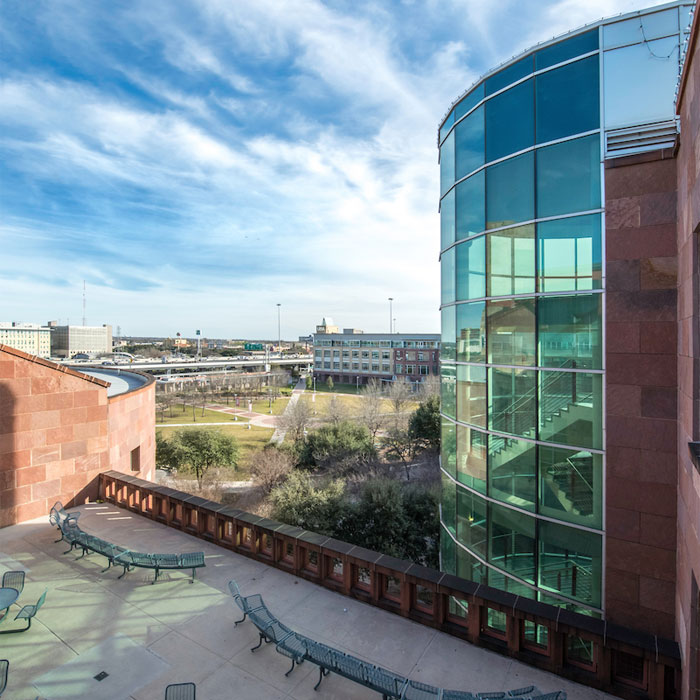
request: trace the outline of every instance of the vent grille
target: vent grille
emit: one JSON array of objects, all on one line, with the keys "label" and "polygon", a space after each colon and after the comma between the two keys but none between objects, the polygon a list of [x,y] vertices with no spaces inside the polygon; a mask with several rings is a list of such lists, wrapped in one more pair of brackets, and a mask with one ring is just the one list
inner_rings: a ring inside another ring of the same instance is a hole
[{"label": "vent grille", "polygon": [[658,122],[611,130],[606,132],[606,158],[613,158],[655,150],[673,147],[679,130],[677,120],[671,120],[664,122]]}]

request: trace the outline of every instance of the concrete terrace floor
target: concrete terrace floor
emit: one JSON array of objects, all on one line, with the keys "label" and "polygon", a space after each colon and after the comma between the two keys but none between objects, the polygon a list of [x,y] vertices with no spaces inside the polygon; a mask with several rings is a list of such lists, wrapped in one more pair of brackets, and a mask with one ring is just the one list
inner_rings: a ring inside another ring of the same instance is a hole
[{"label": "concrete terrace floor", "polygon": [[[167,683],[195,681],[198,700],[354,700],[381,696],[334,674],[324,680],[318,692],[313,691],[319,670],[307,662],[285,678],[290,662],[268,645],[251,654],[250,649],[259,639],[251,622],[233,627],[240,614],[228,593],[227,582],[235,577],[244,594],[261,593],[269,607],[285,624],[304,634],[416,680],[441,686],[476,691],[497,691],[534,684],[544,691],[564,689],[570,700],[613,697],[467,643],[446,634],[344,596],[108,504],[82,505],[80,524],[84,530],[136,550],[169,552],[206,551],[206,568],[198,570],[196,583],[190,584],[185,572],[166,572],[156,585],[150,585],[154,572],[137,569],[118,580],[120,568],[101,573],[107,560],[95,554],[78,559],[78,553],[62,554],[68,545],[54,542],[58,532],[43,519],[0,529],[0,571],[24,567],[28,576],[18,604],[34,603],[46,587],[47,599],[28,632],[0,636],[0,657],[10,660],[10,677],[5,697],[11,700],[33,700],[38,696],[56,700],[65,698],[162,700]],[[18,607],[16,603],[0,631],[11,628]],[[103,669],[110,675],[100,683],[92,678]]]}]

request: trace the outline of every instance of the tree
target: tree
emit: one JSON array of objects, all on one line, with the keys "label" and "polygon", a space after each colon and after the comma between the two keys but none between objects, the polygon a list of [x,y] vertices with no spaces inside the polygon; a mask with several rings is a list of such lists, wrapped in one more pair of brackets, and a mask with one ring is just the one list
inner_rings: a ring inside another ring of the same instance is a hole
[{"label": "tree", "polygon": [[376,452],[371,436],[366,428],[349,421],[343,421],[336,424],[323,426],[317,430],[310,432],[305,439],[299,453],[299,465],[311,468],[331,468],[342,471],[352,471],[362,464],[366,464],[375,458]]},{"label": "tree", "polygon": [[292,439],[296,442],[300,440],[304,437],[304,433],[312,417],[312,411],[308,401],[297,400],[292,405],[291,400],[284,412],[277,419],[277,426],[283,430],[291,434]]},{"label": "tree", "polygon": [[348,413],[346,405],[343,402],[337,395],[332,395],[327,405],[325,413],[326,414],[326,418],[331,424],[336,425],[348,419]]},{"label": "tree", "polygon": [[256,452],[251,459],[250,468],[251,473],[254,479],[261,487],[264,493],[268,494],[275,487],[281,484],[287,477],[293,468],[293,460],[289,453],[268,444],[263,450]]},{"label": "tree", "polygon": [[382,412],[383,402],[381,387],[376,379],[372,378],[362,390],[361,394],[362,396],[358,412],[358,419],[362,425],[366,427],[372,438],[373,443],[375,443],[377,434],[384,424],[384,417]]},{"label": "tree", "polygon": [[398,424],[393,424],[387,431],[384,441],[386,449],[385,455],[391,460],[400,462],[404,470],[406,476],[406,480],[410,482],[410,471],[414,464],[415,459],[421,447],[421,441],[412,434],[409,428]]},{"label": "tree", "polygon": [[440,397],[440,380],[437,375],[431,374],[432,375],[425,376],[419,385],[418,392],[420,401],[425,401],[433,397]]},{"label": "tree", "polygon": [[334,387],[334,383],[332,377],[330,376],[328,376],[326,383],[329,391],[333,391]]},{"label": "tree", "polygon": [[305,384],[306,390],[312,390],[313,386],[313,379],[311,375],[307,375],[305,380]]},{"label": "tree", "polygon": [[178,468],[184,468],[193,472],[201,489],[203,476],[212,467],[232,467],[236,470],[239,451],[235,438],[217,430],[190,429],[177,431],[173,437],[177,445],[177,453],[179,460]]},{"label": "tree", "polygon": [[344,508],[343,496],[345,487],[341,480],[333,480],[324,486],[316,487],[310,475],[299,472],[292,472],[287,480],[271,492],[272,510],[272,517],[283,522],[326,535],[332,535],[336,531],[338,519]]},{"label": "tree", "polygon": [[160,431],[156,431],[156,467],[160,469],[172,470],[177,469],[180,463],[180,457],[177,444],[174,440],[168,440]]},{"label": "tree", "polygon": [[404,378],[395,380],[391,383],[387,393],[387,397],[391,403],[394,416],[393,417],[394,424],[397,425],[402,421],[404,412],[407,405],[413,398],[413,392],[410,382]]},{"label": "tree", "polygon": [[440,446],[441,427],[440,408],[440,402],[438,396],[433,396],[422,402],[409,420],[409,431],[413,437],[421,442],[424,449],[432,449],[439,452]]}]

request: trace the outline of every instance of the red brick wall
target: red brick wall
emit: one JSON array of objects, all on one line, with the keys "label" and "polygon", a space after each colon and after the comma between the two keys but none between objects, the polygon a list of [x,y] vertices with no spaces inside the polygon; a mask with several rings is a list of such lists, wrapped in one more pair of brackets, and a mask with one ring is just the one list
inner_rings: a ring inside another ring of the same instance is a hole
[{"label": "red brick wall", "polygon": [[[108,401],[106,383],[0,344],[0,527],[45,515],[55,500],[61,500],[66,506],[97,498],[97,474],[111,468],[130,472],[129,464],[121,458],[122,453],[137,443],[141,444],[142,478],[152,478],[154,458],[154,384]],[[112,454],[119,456],[112,462]]]},{"label": "red brick wall", "polygon": [[666,151],[606,161],[605,175],[606,205],[606,519],[606,617],[611,621],[668,637],[674,636],[676,559],[676,451],[677,447],[676,270],[676,165],[672,153]]},{"label": "red brick wall", "polygon": [[696,17],[693,38],[685,68],[683,87],[678,104],[681,121],[681,139],[677,156],[678,176],[678,243],[679,259],[678,282],[678,410],[678,531],[676,604],[677,636],[681,649],[684,668],[682,698],[700,698],[700,621],[692,603],[692,579],[700,586],[700,463],[691,458],[687,442],[700,440],[700,285],[698,269],[698,239],[700,231],[700,42],[698,38],[700,19]]}]

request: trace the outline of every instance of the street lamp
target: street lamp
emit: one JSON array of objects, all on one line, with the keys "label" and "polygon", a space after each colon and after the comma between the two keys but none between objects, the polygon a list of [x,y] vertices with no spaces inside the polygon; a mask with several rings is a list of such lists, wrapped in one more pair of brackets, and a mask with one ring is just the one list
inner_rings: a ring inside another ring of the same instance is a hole
[{"label": "street lamp", "polygon": [[390,312],[389,319],[390,323],[389,327],[390,335],[392,332],[392,328],[393,310],[392,305],[393,307],[393,298],[389,296]]},{"label": "street lamp", "polygon": [[280,317],[281,311],[281,303],[277,303],[278,317],[278,350],[280,357],[282,356],[281,349],[281,315]]}]

